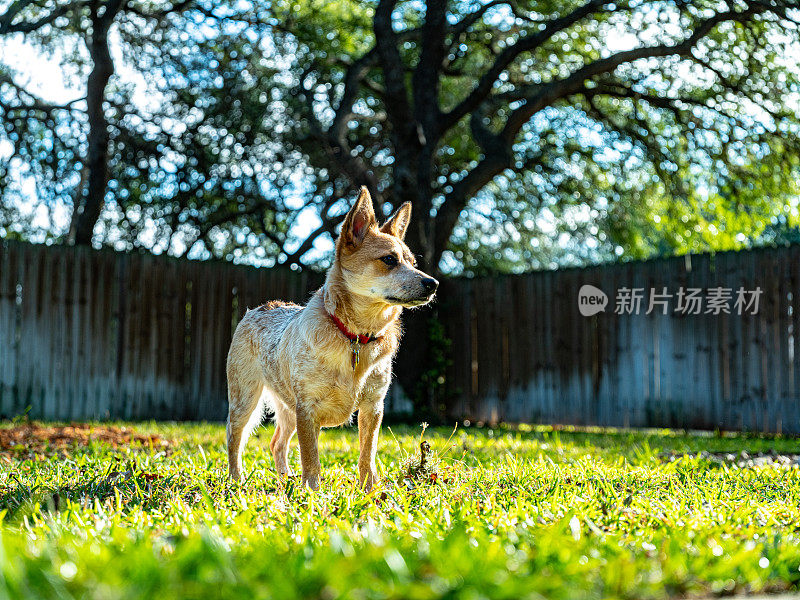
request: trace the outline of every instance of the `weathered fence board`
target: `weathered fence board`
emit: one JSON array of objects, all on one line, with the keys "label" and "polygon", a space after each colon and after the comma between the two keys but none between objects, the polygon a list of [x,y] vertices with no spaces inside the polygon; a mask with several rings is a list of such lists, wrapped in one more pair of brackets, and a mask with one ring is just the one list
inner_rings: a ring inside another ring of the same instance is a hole
[{"label": "weathered fence board", "polygon": [[[713,428],[800,433],[800,358],[796,341],[800,331],[800,246],[779,248],[478,279],[453,279],[443,282],[436,310],[450,340],[451,363],[443,377],[441,410],[450,418],[484,421],[547,422],[588,425]],[[44,419],[223,419],[226,411],[225,356],[235,325],[247,309],[274,297],[303,303],[322,282],[320,274],[279,269],[259,269],[216,262],[198,262],[146,255],[0,241],[0,416],[11,417],[26,412]],[[717,287],[732,290],[731,314],[680,314],[674,310],[678,289]],[[578,310],[578,292],[585,283],[605,291],[610,301],[604,312],[586,318]],[[615,314],[615,298],[621,288],[644,288],[640,314]],[[762,288],[759,314],[736,314],[733,304],[737,289],[753,290]],[[666,315],[657,303],[648,314],[650,289],[672,295]],[[403,399],[396,389],[389,396],[392,403]]]}]

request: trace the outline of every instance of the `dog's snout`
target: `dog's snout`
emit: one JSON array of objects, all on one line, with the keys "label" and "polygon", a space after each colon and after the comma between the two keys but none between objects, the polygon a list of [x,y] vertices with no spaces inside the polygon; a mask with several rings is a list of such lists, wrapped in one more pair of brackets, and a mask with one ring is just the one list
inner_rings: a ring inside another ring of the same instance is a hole
[{"label": "dog's snout", "polygon": [[431,294],[437,290],[439,283],[436,279],[428,277],[422,280],[422,285],[424,289],[427,294]]}]

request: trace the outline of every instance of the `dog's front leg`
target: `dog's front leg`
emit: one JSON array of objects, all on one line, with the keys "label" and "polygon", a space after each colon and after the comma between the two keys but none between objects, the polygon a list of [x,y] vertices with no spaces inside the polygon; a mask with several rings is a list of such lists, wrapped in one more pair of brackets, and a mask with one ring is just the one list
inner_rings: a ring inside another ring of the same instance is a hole
[{"label": "dog's front leg", "polygon": [[318,451],[318,441],[320,430],[320,426],[313,412],[304,407],[298,401],[296,409],[296,422],[302,469],[302,483],[313,490],[317,490],[321,468]]},{"label": "dog's front leg", "polygon": [[358,413],[359,443],[359,481],[368,493],[378,479],[376,467],[376,460],[378,436],[383,415],[382,401],[371,405],[360,406]]}]

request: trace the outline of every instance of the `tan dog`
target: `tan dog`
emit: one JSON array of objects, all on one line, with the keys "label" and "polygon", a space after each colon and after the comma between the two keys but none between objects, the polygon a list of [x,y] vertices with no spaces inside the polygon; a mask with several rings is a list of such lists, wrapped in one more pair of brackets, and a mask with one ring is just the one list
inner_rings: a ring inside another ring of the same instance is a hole
[{"label": "tan dog", "polygon": [[378,434],[383,414],[383,401],[391,379],[392,358],[398,347],[400,335],[399,317],[403,307],[419,306],[431,301],[439,282],[415,268],[415,259],[403,240],[410,219],[411,205],[407,202],[379,228],[367,188],[362,188],[357,201],[346,216],[336,247],[335,259],[322,288],[316,291],[305,307],[277,300],[248,311],[236,329],[227,358],[229,412],[227,426],[227,442],[230,476],[239,481],[242,476],[242,450],[251,431],[261,420],[265,409],[274,413],[276,429],[270,445],[278,473],[290,474],[287,452],[291,438],[297,430],[302,468],[302,482],[317,490],[320,473],[318,439],[321,427],[337,426],[349,421],[358,409],[359,447],[359,479],[368,491],[378,479],[375,464]]}]

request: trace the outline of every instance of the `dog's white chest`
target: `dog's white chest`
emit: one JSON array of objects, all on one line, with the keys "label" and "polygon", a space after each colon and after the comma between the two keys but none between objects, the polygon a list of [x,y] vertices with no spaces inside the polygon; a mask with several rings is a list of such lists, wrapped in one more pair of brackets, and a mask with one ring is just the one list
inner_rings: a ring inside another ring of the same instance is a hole
[{"label": "dog's white chest", "polygon": [[379,394],[386,389],[390,378],[390,359],[380,358],[380,353],[370,354],[365,357],[363,353],[366,348],[362,348],[362,352],[359,368],[354,370],[349,363],[330,370],[321,375],[319,383],[314,391],[315,407],[321,426],[335,426],[348,422],[362,401],[370,402],[380,400]]}]

